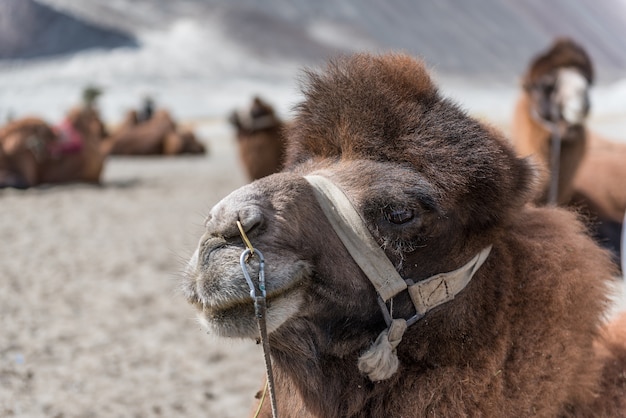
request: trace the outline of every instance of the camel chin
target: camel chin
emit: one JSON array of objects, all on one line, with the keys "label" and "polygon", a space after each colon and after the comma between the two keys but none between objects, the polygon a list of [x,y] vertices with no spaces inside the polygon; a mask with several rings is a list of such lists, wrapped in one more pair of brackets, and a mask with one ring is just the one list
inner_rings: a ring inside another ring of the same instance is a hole
[{"label": "camel chin", "polygon": [[[186,268],[183,290],[187,298],[198,310],[198,321],[210,333],[221,337],[236,338],[250,338],[255,339],[259,337],[258,324],[255,314],[254,302],[250,295],[250,289],[243,274],[239,259],[243,249],[239,246],[219,245],[209,251],[204,244],[195,251]],[[309,278],[311,270],[308,263],[298,260],[295,255],[264,253],[266,261],[265,274],[267,295],[266,300],[267,307],[266,318],[267,332],[271,333],[299,312],[304,300],[304,282]],[[253,258],[248,264],[250,275],[254,283],[258,283],[258,262]]]}]

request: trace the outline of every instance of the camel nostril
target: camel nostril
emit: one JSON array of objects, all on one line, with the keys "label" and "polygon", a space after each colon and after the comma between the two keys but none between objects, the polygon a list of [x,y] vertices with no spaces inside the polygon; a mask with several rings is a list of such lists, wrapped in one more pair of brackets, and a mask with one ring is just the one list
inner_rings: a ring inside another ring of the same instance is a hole
[{"label": "camel nostril", "polygon": [[[246,235],[250,236],[254,235],[255,231],[263,224],[263,217],[262,212],[259,207],[254,206],[243,208],[239,213],[238,220],[241,224],[244,231]],[[235,233],[238,237],[240,234],[238,228]]]},{"label": "camel nostril", "polygon": [[226,210],[222,207],[214,208],[207,218],[205,223],[206,233],[208,236],[219,237],[231,241],[237,241],[242,239],[237,224],[239,220],[246,235],[250,237],[254,236],[263,224],[264,220],[263,214],[261,208],[255,205],[248,204],[235,210]]}]

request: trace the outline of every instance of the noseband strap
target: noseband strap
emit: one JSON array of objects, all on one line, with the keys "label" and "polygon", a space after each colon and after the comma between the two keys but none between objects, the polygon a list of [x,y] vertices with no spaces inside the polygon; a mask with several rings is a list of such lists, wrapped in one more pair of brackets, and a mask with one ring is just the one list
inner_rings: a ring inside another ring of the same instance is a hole
[{"label": "noseband strap", "polygon": [[361,217],[343,192],[333,183],[325,177],[317,175],[312,175],[304,177],[313,187],[316,198],[328,220],[350,254],[375,287],[378,293],[385,302],[407,288],[407,285],[376,241],[374,240]]}]

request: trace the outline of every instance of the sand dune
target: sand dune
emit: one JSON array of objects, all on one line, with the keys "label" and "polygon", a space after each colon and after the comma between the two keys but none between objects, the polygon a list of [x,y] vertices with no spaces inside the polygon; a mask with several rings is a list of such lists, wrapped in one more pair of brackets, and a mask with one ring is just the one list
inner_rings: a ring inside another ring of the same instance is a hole
[{"label": "sand dune", "polygon": [[217,341],[204,333],[195,322],[195,313],[178,291],[179,272],[200,236],[203,219],[209,207],[245,181],[226,127],[201,131],[211,148],[210,156],[169,158],[119,158],[108,161],[103,187],[76,185],[37,188],[25,191],[0,190],[0,234],[3,238],[0,256],[0,416],[33,417],[240,417],[245,415],[263,378],[263,352],[252,342]]}]

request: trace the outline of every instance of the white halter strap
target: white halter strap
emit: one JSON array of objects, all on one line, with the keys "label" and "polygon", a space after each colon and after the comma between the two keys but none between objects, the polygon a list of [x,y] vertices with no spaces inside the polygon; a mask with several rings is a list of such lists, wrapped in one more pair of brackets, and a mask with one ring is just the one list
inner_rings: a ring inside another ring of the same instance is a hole
[{"label": "white halter strap", "polygon": [[335,184],[325,177],[317,175],[312,175],[304,177],[313,187],[316,198],[328,220],[350,254],[375,287],[382,299],[386,302],[394,296],[407,288],[407,285],[398,273],[386,255],[370,234],[364,222],[347,197]]}]

